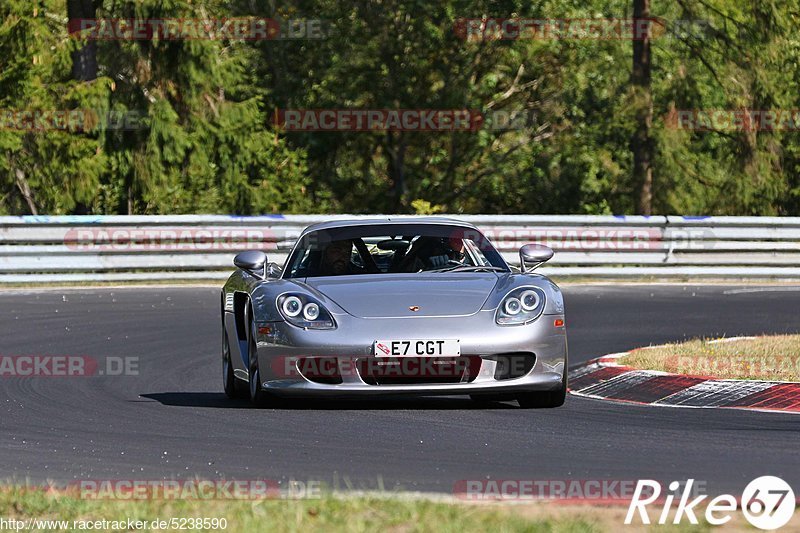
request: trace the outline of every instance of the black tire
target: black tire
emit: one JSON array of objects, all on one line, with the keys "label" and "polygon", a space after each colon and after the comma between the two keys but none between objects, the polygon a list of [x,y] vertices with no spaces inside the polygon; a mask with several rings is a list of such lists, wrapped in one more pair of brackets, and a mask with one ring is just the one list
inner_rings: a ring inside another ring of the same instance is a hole
[{"label": "black tire", "polygon": [[224,392],[229,399],[238,399],[246,396],[247,390],[245,383],[241,380],[236,378],[234,374],[234,368],[231,357],[230,346],[226,330],[223,323],[222,355],[223,373],[223,380]]},{"label": "black tire", "polygon": [[562,378],[562,387],[554,391],[539,391],[524,393],[517,396],[517,400],[521,408],[554,408],[561,407],[565,402],[566,395],[568,386],[567,381],[567,369],[566,362]]},{"label": "black tire", "polygon": [[257,354],[256,327],[255,319],[249,304],[245,309],[245,313],[248,325],[248,334],[247,338],[248,354],[248,375],[249,381],[248,385],[250,402],[257,407],[263,407],[271,403],[272,398],[270,394],[262,389],[262,385]]}]

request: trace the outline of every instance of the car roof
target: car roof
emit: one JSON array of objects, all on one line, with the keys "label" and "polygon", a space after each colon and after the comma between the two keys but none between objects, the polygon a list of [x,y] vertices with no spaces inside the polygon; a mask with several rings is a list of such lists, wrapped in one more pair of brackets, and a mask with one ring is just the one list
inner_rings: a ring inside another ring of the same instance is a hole
[{"label": "car roof", "polygon": [[455,219],[446,217],[432,217],[404,216],[403,215],[390,217],[380,218],[361,218],[330,220],[313,224],[304,229],[301,236],[313,231],[325,230],[330,229],[337,228],[358,226],[389,225],[420,224],[456,226],[477,230],[478,228],[470,223]]}]

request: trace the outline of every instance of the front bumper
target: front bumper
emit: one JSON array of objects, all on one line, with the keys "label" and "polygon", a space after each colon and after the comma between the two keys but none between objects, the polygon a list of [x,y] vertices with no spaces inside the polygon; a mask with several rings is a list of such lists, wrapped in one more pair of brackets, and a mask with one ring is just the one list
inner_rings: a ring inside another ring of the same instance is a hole
[{"label": "front bumper", "polygon": [[[567,344],[565,326],[556,326],[556,319],[563,321],[564,315],[543,315],[531,324],[519,326],[500,326],[495,323],[495,311],[481,311],[473,315],[457,317],[425,317],[362,319],[346,315],[334,315],[338,327],[333,330],[304,330],[283,322],[259,322],[258,349],[259,366],[263,388],[280,396],[352,396],[390,394],[438,395],[486,394],[554,390],[561,388],[567,361]],[[416,382],[413,378],[404,383],[376,384],[361,372],[359,363],[378,364],[373,352],[373,344],[376,339],[446,339],[459,339],[462,355],[478,362],[479,369],[472,368],[470,377],[451,383]],[[340,383],[323,383],[310,379],[298,370],[297,363],[304,358],[325,358],[340,369]],[[505,354],[531,354],[534,362],[522,375],[497,380],[497,358]]]}]

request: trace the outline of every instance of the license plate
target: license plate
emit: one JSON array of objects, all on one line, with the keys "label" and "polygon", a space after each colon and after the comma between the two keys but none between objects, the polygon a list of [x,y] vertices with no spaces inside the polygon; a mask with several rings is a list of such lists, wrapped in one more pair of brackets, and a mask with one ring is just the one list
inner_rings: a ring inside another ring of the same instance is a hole
[{"label": "license plate", "polygon": [[460,341],[451,339],[447,340],[433,340],[419,339],[417,340],[376,340],[374,344],[374,354],[378,357],[415,357],[460,356]]}]

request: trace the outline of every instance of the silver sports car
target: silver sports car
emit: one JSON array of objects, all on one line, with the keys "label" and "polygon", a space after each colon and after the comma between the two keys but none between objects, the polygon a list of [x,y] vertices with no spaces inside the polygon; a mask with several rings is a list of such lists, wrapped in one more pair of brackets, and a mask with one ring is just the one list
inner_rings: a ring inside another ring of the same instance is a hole
[{"label": "silver sports car", "polygon": [[567,346],[563,297],[556,283],[531,271],[552,257],[553,250],[533,243],[520,248],[521,269],[512,268],[476,226],[447,218],[387,218],[331,221],[312,225],[302,232],[282,268],[270,262],[262,251],[244,251],[233,259],[238,268],[226,282],[222,291],[222,355],[224,388],[228,397],[248,396],[254,404],[264,404],[277,397],[325,395],[339,397],[386,394],[443,395],[468,395],[477,401],[517,400],[522,407],[555,407],[563,405],[567,388]]}]

